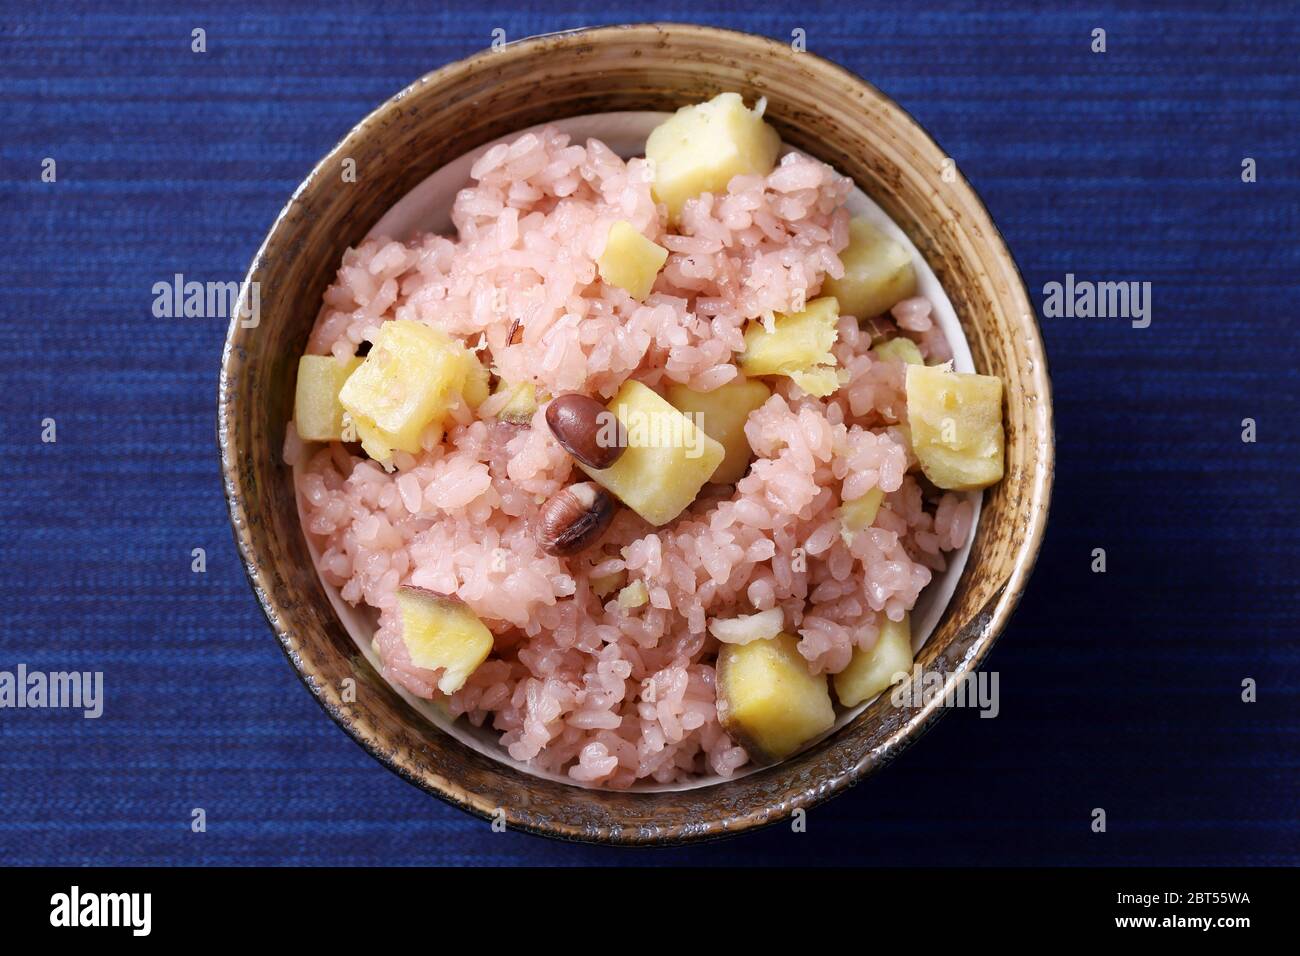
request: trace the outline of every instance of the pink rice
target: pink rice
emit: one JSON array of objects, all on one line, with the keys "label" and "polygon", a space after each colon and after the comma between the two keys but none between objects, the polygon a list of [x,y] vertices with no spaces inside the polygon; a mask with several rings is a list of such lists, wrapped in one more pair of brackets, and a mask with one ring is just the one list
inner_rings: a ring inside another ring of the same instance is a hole
[{"label": "pink rice", "polygon": [[[416,456],[398,452],[394,474],[340,446],[303,446],[289,428],[284,457],[295,465],[306,529],[320,549],[320,573],[349,602],[379,609],[375,645],[386,677],[419,697],[437,698],[436,673],[412,666],[394,622],[395,592],[405,583],[460,596],[496,634],[495,652],[446,703],[453,714],[495,729],[510,756],[584,784],[624,788],[639,781],[674,782],[709,773],[730,776],[749,759],[717,722],[713,664],[718,647],[705,622],[778,607],[814,672],[834,673],[846,666],[855,647],[870,649],[884,617],[899,620],[970,532],[972,505],[953,493],[924,504],[908,443],[896,427],[906,421],[901,365],[875,359],[854,318],[845,316],[834,351],[849,382],[827,400],[806,396],[785,378],[745,427],[757,459],[736,487],[710,485],[677,521],[655,529],[624,508],[596,548],[569,560],[548,556],[535,543],[531,524],[540,503],[577,474],[538,413],[527,428],[494,419],[506,397],[491,397],[475,414],[462,409],[442,444]],[[733,378],[745,322],[815,297],[825,275],[843,275],[838,253],[847,245],[849,181],[819,162],[792,153],[768,177],[736,176],[725,194],[688,202],[678,234],[669,234],[650,194],[650,174],[644,159],[622,160],[596,139],[579,146],[549,127],[494,147],[478,160],[452,211],[458,239],[427,234],[407,243],[372,238],[346,253],[310,339],[309,352],[350,358],[386,319],[416,319],[465,338],[507,381],[533,381],[553,395],[576,390],[610,397],[629,376],[655,387],[677,381],[709,390]],[[610,224],[626,219],[672,252],[646,303],[598,281],[595,262]],[[914,297],[895,306],[893,317],[931,359],[951,357],[926,300]],[[836,507],[878,485],[887,495],[873,528],[842,535]],[[645,584],[650,603],[630,611],[593,593],[591,579],[616,573]]]}]

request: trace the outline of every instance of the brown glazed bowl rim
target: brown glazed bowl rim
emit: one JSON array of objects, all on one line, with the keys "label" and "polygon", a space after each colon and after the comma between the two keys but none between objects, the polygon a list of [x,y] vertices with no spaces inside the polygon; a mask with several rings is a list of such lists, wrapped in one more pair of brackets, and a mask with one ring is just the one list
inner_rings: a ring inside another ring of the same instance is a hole
[{"label": "brown glazed bowl rim", "polygon": [[[242,533],[248,526],[248,515],[242,500],[236,451],[231,441],[231,398],[234,388],[239,312],[235,310],[225,340],[219,384],[217,434],[226,496],[232,529],[248,581],[282,649],[303,684],[335,723],[382,765],[420,789],[481,818],[492,819],[480,799],[453,780],[431,774],[423,776],[402,765],[394,751],[366,734],[346,708],[334,706],[321,692],[321,679],[304,661],[285,622],[285,614],[268,585],[252,538]],[[316,163],[276,217],[241,283],[241,308],[268,251],[302,194],[326,175],[408,97],[467,74],[489,57],[527,58],[553,51],[557,45],[587,44],[630,31],[700,37],[714,36],[735,47],[768,53],[790,51],[787,45],[756,34],[693,24],[654,22],[579,28],[510,41],[499,50],[487,49],[425,74],[371,111]],[[719,820],[663,827],[648,837],[630,828],[606,828],[599,833],[553,817],[539,823],[506,815],[508,828],[571,841],[628,845],[673,845],[726,836],[779,822],[797,809],[808,809],[843,791],[885,764],[926,731],[944,710],[941,693],[913,713],[881,746],[863,753],[851,768],[804,786],[802,790],[765,808],[738,815],[720,804]],[[1041,404],[1042,430],[1037,439],[1039,469],[1027,496],[1030,507],[1010,575],[997,598],[986,605],[982,633],[964,657],[957,678],[975,670],[997,640],[1018,603],[1034,567],[1045,532],[1053,481],[1055,441],[1046,350],[1032,305],[1022,319],[1034,365],[1030,372]],[[964,191],[979,219],[971,225],[982,234],[982,243],[1009,266],[1026,304],[1030,302],[1021,272],[984,203],[963,175],[952,186]],[[803,50],[798,55],[816,68],[848,85],[858,87],[897,113],[915,134],[946,156],[930,134],[905,110],[869,82],[840,65]],[[726,781],[711,785],[710,790],[725,794]]]}]

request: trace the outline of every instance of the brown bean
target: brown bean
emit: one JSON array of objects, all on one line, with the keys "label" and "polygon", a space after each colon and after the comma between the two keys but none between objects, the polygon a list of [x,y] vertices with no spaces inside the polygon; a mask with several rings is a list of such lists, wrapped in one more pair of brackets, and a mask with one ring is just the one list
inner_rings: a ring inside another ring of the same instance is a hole
[{"label": "brown bean", "polygon": [[568,486],[551,497],[542,507],[535,533],[537,542],[544,552],[557,556],[569,556],[580,552],[597,542],[608,527],[616,512],[616,501],[605,489],[593,482],[584,482]]},{"label": "brown bean", "polygon": [[625,434],[617,419],[598,400],[575,392],[555,397],[548,405],[545,416],[548,426],[559,444],[574,458],[589,468],[604,469],[612,466],[622,453],[626,444]]}]

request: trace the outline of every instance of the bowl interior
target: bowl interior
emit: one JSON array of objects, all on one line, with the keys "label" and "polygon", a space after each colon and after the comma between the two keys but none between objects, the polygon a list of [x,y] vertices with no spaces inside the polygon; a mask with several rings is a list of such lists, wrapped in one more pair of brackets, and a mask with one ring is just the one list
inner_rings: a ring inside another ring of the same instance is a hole
[{"label": "bowl interior", "polygon": [[[767,116],[787,143],[827,162],[851,178],[910,239],[947,294],[970,349],[974,369],[1002,377],[1006,393],[1007,477],[986,493],[968,564],[917,663],[954,681],[978,664],[1019,598],[1036,554],[1046,517],[1052,466],[1050,395],[1041,340],[1019,275],[986,211],[964,179],[944,181],[944,154],[915,123],[879,92],[824,60],[760,38],[693,26],[649,25],[609,28],[522,41],[431,73],[378,109],[317,165],[273,226],[246,279],[259,287],[262,309],[255,328],[233,320],[223,361],[219,408],[219,437],[233,527],[252,584],[289,658],[327,711],[378,758],[410,781],[481,816],[503,814],[509,825],[565,838],[634,843],[679,841],[722,834],[769,822],[836,792],[888,760],[938,713],[935,701],[897,708],[879,698],[850,724],[794,758],[717,787],[645,793],[587,790],[520,771],[439,732],[376,674],[340,622],[314,570],[280,451],[291,411],[294,366],[343,251],[361,240],[399,200],[435,171],[480,145],[540,123],[592,113],[673,109],[729,89],[768,100]],[[343,182],[344,161],[355,163],[357,182]]]},{"label": "bowl interior", "polygon": [[[470,167],[495,143],[483,145],[436,171],[398,201],[367,233],[367,238],[409,240],[424,232],[451,233],[453,228],[449,214],[457,192],[468,183]],[[866,218],[909,249],[918,281],[918,290],[934,304],[934,316],[953,348],[955,369],[974,372],[973,361],[956,314],[935,275],[908,238],[861,189],[855,188],[847,201],[851,214]],[[651,111],[594,114],[566,119],[549,124],[568,134],[576,144],[595,136],[624,158],[642,155],[648,133],[671,114]],[[526,773],[539,775],[574,786],[584,786],[569,778],[530,767],[510,757],[497,741],[499,734],[488,726],[477,728],[462,720],[454,720],[437,704],[416,697],[395,684],[393,689],[427,720],[472,749]],[[937,625],[965,567],[971,544],[969,538],[963,547],[948,554],[948,564],[922,592],[911,614],[914,651],[919,651]],[[335,588],[322,578],[322,586],[358,651],[376,671],[381,665],[371,642],[376,625],[367,608],[347,605]],[[753,773],[756,768],[748,764],[729,779],[707,773],[683,784],[641,783],[634,788],[644,792],[678,790],[712,785]],[[870,700],[840,713],[829,734],[849,723],[871,705]],[[977,524],[982,495],[966,493],[974,508],[974,519]],[[320,556],[310,538],[307,544],[314,560]],[[508,142],[529,131],[519,130],[502,140]],[[294,470],[295,487],[301,463]]]}]

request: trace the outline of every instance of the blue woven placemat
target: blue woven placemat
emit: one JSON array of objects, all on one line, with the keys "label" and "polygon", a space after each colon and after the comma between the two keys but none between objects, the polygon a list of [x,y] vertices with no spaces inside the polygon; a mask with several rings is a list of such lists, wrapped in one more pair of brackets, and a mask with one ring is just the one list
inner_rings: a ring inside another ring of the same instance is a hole
[{"label": "blue woven placemat", "polygon": [[[1297,863],[1297,686],[1297,287],[1300,274],[1300,36],[1294,4],[1094,5],[1086,13],[990,2],[982,12],[960,3],[710,4],[706,21],[785,39],[802,28],[809,48],[857,71],[895,98],[939,140],[987,202],[1034,292],[1065,277],[1152,282],[1152,324],[1143,330],[1116,319],[1044,318],[1055,387],[1059,465],[1050,531],[1029,595],[987,664],[1000,673],[1001,715],[994,721],[956,710],[886,771],[810,815],[806,834],[779,828],[699,848],[616,852],[503,833],[432,799],[382,769],[324,716],[283,659],[244,581],[227,527],[214,446],[215,385],[224,321],[153,316],[153,285],[178,273],[208,281],[238,279],[284,200],[313,164],[362,115],[423,72],[486,47],[500,28],[508,39],[582,25],[646,19],[651,11],[623,0],[473,5],[387,0],[383,3],[72,3],[4,4],[0,35],[0,217],[12,249],[0,262],[0,606],[0,669],[103,670],[106,708],[98,721],[60,710],[0,710],[0,862],[25,864],[260,863],[875,863]],[[669,0],[652,9],[657,19],[705,22],[699,4]],[[206,549],[206,574],[192,573],[192,549]],[[1257,681],[1258,702],[1241,702],[1243,679]],[[1107,573],[1091,572],[1093,549],[1106,549]],[[191,52],[193,29],[206,30],[206,54]],[[1091,52],[1093,29],[1106,30],[1106,53]],[[1244,418],[1256,420],[1257,442],[1241,441]],[[1106,833],[1090,829],[1096,807],[1107,810]],[[57,182],[41,182],[44,159],[56,160]],[[191,832],[193,809],[205,810],[207,832]],[[1258,181],[1241,181],[1245,157],[1254,158]],[[57,442],[41,441],[44,419],[54,419]]]}]

